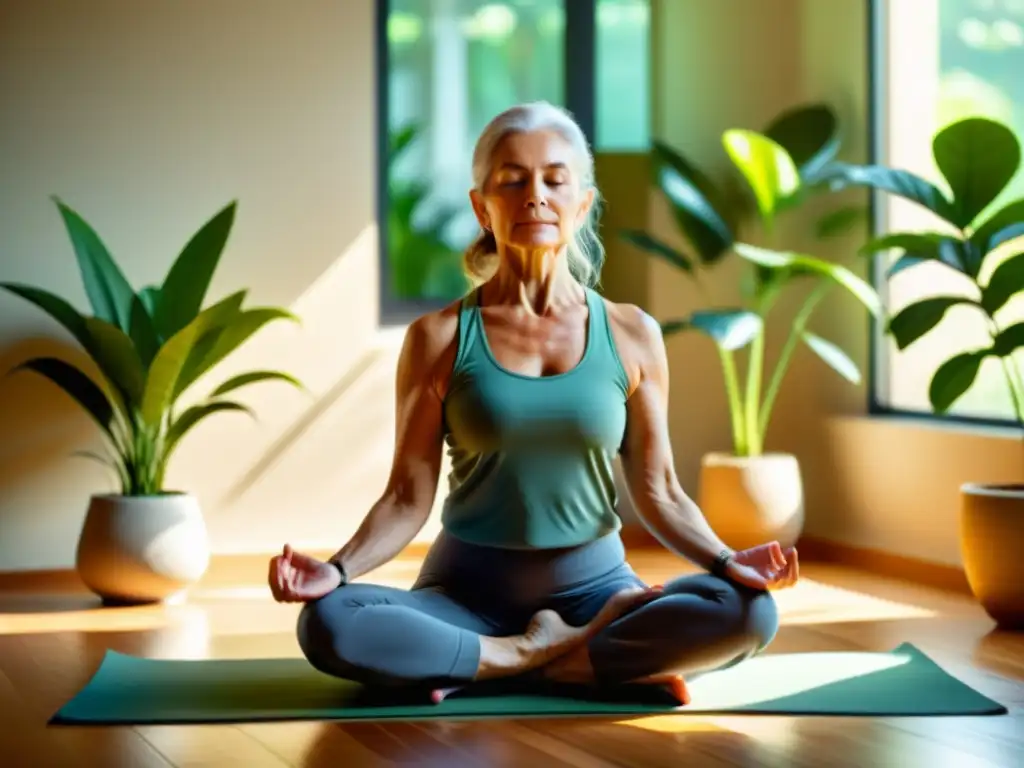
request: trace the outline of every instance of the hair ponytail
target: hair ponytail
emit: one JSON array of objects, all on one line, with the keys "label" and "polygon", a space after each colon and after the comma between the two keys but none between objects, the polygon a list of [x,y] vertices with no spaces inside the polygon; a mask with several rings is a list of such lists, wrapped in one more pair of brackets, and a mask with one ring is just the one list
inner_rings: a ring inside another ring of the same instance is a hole
[{"label": "hair ponytail", "polygon": [[483,230],[464,252],[463,259],[463,269],[468,279],[475,285],[479,285],[487,281],[494,273],[497,267],[498,256],[496,239],[490,230]]}]

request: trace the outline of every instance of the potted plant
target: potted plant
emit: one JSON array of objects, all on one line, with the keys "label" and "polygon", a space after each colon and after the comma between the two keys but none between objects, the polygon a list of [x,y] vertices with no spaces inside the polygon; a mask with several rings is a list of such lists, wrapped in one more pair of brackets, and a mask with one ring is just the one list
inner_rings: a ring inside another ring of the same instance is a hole
[{"label": "potted plant", "polygon": [[225,395],[259,381],[278,380],[301,386],[295,378],[279,371],[259,370],[231,377],[212,390],[207,397],[183,408],[179,406],[187,389],[271,320],[297,318],[286,310],[272,307],[242,308],[246,290],[239,291],[203,309],[202,305],[235,218],[236,203],[231,203],[206,223],[190,240],[177,257],[161,285],[134,290],[93,228],[77,213],[58,199],[56,203],[71,240],[93,315],[84,315],[62,298],[38,287],[6,282],[1,287],[39,307],[69,331],[98,369],[99,382],[75,365],[55,357],[37,357],[14,367],[44,376],[71,397],[100,427],[107,449],[104,453],[79,452],[112,468],[118,477],[119,492],[92,495],[77,546],[76,568],[83,582],[108,605],[174,600],[205,573],[209,559],[207,532],[197,499],[189,493],[164,487],[168,462],[189,431],[212,413],[252,410]]},{"label": "potted plant", "polygon": [[[857,366],[838,346],[809,330],[814,311],[836,286],[844,289],[874,314],[882,310],[877,292],[848,268],[812,256],[758,246],[741,236],[743,228],[754,223],[770,244],[778,243],[778,219],[828,189],[819,177],[837,155],[840,143],[836,117],[826,105],[812,104],[783,112],[761,132],[734,128],[723,133],[722,142],[736,174],[746,188],[744,195],[731,190],[729,179],[714,181],[695,164],[661,142],[655,143],[652,153],[655,179],[690,250],[689,255],[644,232],[628,231],[622,235],[637,247],[672,264],[700,284],[702,275],[733,253],[747,262],[740,306],[713,306],[661,323],[664,335],[691,329],[707,335],[718,349],[732,425],[732,451],[712,451],[702,457],[698,504],[725,543],[740,550],[772,539],[791,547],[802,533],[804,520],[803,487],[798,458],[789,453],[765,452],[765,441],[775,401],[796,349],[805,346],[842,376],[855,384],[862,380]],[[809,288],[788,328],[785,343],[766,380],[766,328],[781,294],[793,287]],[[837,207],[817,222],[816,233],[822,238],[836,235],[863,220],[861,207]],[[736,354],[745,349],[746,374],[742,376]]]},{"label": "potted plant", "polygon": [[[902,169],[835,164],[823,174],[834,188],[865,186],[912,201],[930,211],[941,223],[935,231],[890,233],[868,241],[862,252],[872,255],[895,250],[900,254],[887,272],[888,279],[900,273],[908,280],[922,264],[932,263],[958,277],[966,291],[929,295],[895,311],[885,328],[900,351],[938,330],[951,307],[964,305],[982,316],[989,331],[989,342],[957,351],[934,369],[929,385],[929,402],[934,413],[946,413],[972,388],[984,360],[996,360],[1024,438],[1024,377],[1013,356],[1024,344],[1024,321],[1014,322],[1006,312],[1012,300],[1024,292],[1024,228],[1024,198],[998,203],[1021,166],[1021,145],[1012,130],[1001,122],[981,117],[970,117],[954,122],[933,135],[932,156],[950,194],[926,179]],[[1002,483],[965,483],[961,489],[961,548],[966,576],[973,593],[988,614],[1002,627],[1024,628],[1024,463],[1022,459],[1021,474]]]}]

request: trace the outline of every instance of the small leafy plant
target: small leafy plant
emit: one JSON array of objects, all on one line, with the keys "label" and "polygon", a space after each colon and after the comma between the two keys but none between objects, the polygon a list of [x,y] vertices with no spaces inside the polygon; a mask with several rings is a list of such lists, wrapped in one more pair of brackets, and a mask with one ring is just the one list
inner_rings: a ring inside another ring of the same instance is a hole
[{"label": "small leafy plant", "polygon": [[[735,455],[760,456],[775,402],[793,355],[801,342],[846,379],[857,384],[862,380],[857,365],[836,345],[807,329],[814,310],[834,287],[844,288],[873,314],[881,313],[881,299],[870,285],[847,268],[812,256],[761,247],[743,241],[742,228],[755,223],[766,240],[776,242],[779,219],[828,189],[823,183],[821,173],[830,166],[841,146],[836,116],[827,106],[814,104],[783,112],[762,131],[727,129],[721,138],[735,174],[715,182],[694,163],[660,141],[655,143],[652,154],[655,182],[666,199],[690,253],[684,253],[645,232],[625,231],[623,237],[639,248],[671,264],[701,284],[702,275],[733,253],[750,265],[743,282],[743,306],[703,309],[662,324],[664,334],[693,329],[711,338],[719,353],[729,405]],[[785,342],[765,387],[765,327],[780,295],[789,287],[810,282],[811,286],[788,330]],[[814,230],[819,238],[835,236],[864,220],[862,207],[836,207],[817,222]],[[745,383],[742,387],[735,353],[748,349]]]},{"label": "small leafy plant", "polygon": [[178,412],[179,399],[196,381],[270,321],[298,318],[286,310],[272,307],[242,308],[247,291],[241,290],[204,309],[202,305],[234,221],[236,204],[232,202],[204,225],[180,252],[161,285],[134,291],[93,228],[76,211],[55,199],[72,243],[93,315],[85,316],[64,299],[37,287],[6,282],[1,287],[41,308],[71,333],[101,372],[103,387],[74,365],[54,357],[35,357],[13,369],[34,371],[59,387],[90,415],[102,430],[110,450],[106,453],[78,452],[112,467],[118,475],[122,495],[143,496],[165,493],[164,480],[169,460],[185,435],[208,415],[226,411],[242,411],[253,415],[249,407],[223,396],[249,384],[275,379],[303,387],[293,376],[279,371],[259,370],[231,377],[212,390],[207,398]]},{"label": "small leafy plant", "polygon": [[973,116],[953,123],[936,133],[931,143],[934,162],[949,188],[949,195],[930,181],[906,170],[834,163],[823,176],[832,187],[864,186],[914,202],[937,216],[945,231],[895,232],[870,240],[861,250],[870,256],[895,249],[903,252],[887,271],[888,279],[925,263],[938,264],[959,276],[968,290],[965,295],[936,295],[916,301],[895,313],[885,329],[902,351],[937,328],[950,308],[960,305],[972,307],[984,316],[990,333],[989,345],[957,352],[936,368],[929,384],[929,401],[935,413],[945,413],[971,388],[986,357],[1000,361],[1017,420],[1024,427],[1024,378],[1011,357],[1024,345],[1024,321],[1008,324],[1002,317],[1004,308],[1024,290],[1024,239],[1019,252],[1001,261],[986,278],[982,277],[995,250],[1024,236],[1024,197],[990,209],[1020,170],[1021,145],[1011,129],[996,120]]}]

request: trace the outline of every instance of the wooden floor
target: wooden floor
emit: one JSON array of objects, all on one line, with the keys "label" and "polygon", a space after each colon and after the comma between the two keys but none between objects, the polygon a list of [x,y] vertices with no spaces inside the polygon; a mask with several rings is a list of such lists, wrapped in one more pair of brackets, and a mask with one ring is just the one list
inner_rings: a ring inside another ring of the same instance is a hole
[{"label": "wooden floor", "polygon": [[[11,768],[153,766],[354,766],[579,766],[695,766],[876,767],[951,766],[1024,766],[1024,635],[998,632],[969,598],[875,578],[835,566],[805,564],[798,587],[778,594],[784,624],[770,652],[865,649],[889,650],[905,640],[914,643],[954,675],[1010,708],[1008,716],[940,718],[719,717],[663,716],[626,720],[532,719],[492,722],[359,723],[301,722],[240,725],[129,727],[46,727],[46,720],[89,679],[106,649],[156,657],[222,657],[299,655],[293,634],[296,606],[274,604],[263,584],[264,575],[255,564],[246,574],[204,584],[185,604],[162,608],[100,609],[88,594],[60,594],[27,584],[0,594],[0,764]],[[635,550],[629,559],[648,583],[661,583],[679,571],[679,561],[665,553]],[[400,586],[410,584],[419,563],[404,558],[371,575],[373,581]]]}]

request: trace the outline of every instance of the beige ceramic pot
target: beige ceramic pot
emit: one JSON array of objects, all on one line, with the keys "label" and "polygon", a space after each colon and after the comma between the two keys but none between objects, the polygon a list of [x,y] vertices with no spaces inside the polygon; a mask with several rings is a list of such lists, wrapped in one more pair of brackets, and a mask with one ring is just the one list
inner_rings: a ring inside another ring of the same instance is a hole
[{"label": "beige ceramic pot", "polygon": [[967,484],[961,487],[961,546],[966,578],[973,593],[985,611],[1002,629],[1024,629],[1024,484]]},{"label": "beige ceramic pot", "polygon": [[699,505],[714,531],[729,546],[738,551],[776,540],[784,547],[793,546],[802,532],[804,521],[804,495],[799,463],[794,455],[778,453],[749,457],[739,457],[724,453],[709,453],[703,457],[699,488]]},{"label": "beige ceramic pot", "polygon": [[79,575],[88,588],[100,596],[105,604],[114,605],[177,601],[206,572],[210,557],[207,531],[198,501],[189,494],[170,493],[161,495],[134,497],[113,494],[92,496],[78,545],[76,565]]}]

